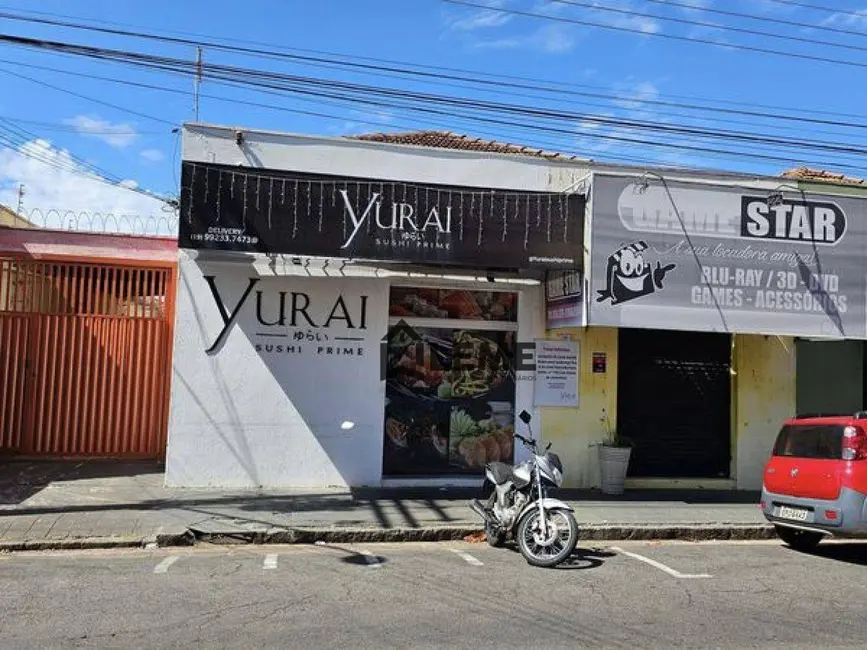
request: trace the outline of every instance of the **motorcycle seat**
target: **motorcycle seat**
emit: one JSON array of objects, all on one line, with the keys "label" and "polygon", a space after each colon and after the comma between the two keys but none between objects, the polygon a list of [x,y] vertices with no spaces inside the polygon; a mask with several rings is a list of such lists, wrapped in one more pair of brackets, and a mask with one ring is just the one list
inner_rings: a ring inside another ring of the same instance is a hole
[{"label": "motorcycle seat", "polygon": [[486,465],[493,479],[495,484],[500,485],[514,479],[514,475],[512,469],[512,467],[505,463],[499,462],[493,462]]}]

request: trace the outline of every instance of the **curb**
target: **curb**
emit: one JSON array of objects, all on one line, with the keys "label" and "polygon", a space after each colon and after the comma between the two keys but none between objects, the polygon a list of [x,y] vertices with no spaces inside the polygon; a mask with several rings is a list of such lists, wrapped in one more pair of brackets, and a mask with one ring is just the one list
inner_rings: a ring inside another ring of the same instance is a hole
[{"label": "curb", "polygon": [[0,552],[63,550],[110,549],[133,548],[160,547],[190,546],[195,543],[195,537],[188,531],[177,534],[163,534],[147,537],[94,537],[9,541],[0,541]]},{"label": "curb", "polygon": [[[477,525],[416,528],[361,528],[309,527],[285,529],[272,529],[263,532],[195,534],[191,531],[144,537],[70,538],[49,540],[0,541],[0,552],[168,547],[191,546],[199,542],[224,545],[239,544],[312,544],[319,542],[335,544],[456,541],[484,532]],[[676,525],[626,524],[619,525],[599,524],[579,527],[579,541],[633,541],[672,540],[687,541],[739,540],[770,540],[776,537],[774,526],[758,524],[721,524],[680,524]]]}]

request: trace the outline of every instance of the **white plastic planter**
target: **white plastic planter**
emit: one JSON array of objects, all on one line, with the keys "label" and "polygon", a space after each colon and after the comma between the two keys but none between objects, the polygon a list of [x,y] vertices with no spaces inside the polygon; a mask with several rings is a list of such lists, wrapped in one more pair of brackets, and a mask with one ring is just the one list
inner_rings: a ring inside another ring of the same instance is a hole
[{"label": "white plastic planter", "polygon": [[600,445],[599,450],[601,477],[601,491],[605,494],[616,495],[623,494],[625,481],[631,453],[631,447],[615,447]]}]

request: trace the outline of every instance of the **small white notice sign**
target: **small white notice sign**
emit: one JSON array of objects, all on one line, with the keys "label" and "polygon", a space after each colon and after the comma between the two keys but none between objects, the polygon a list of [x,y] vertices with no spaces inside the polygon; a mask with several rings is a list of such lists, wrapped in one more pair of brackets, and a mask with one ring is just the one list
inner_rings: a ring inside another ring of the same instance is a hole
[{"label": "small white notice sign", "polygon": [[573,341],[559,340],[535,340],[535,363],[536,367],[534,391],[534,406],[578,407],[578,343]]}]

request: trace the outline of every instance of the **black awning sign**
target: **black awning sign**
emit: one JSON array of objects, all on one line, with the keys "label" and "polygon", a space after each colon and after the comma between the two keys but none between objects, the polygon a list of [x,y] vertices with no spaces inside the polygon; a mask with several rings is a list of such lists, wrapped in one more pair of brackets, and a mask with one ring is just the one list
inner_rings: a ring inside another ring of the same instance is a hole
[{"label": "black awning sign", "polygon": [[305,255],[454,265],[482,268],[577,268],[581,267],[585,197],[579,194],[516,192],[481,188],[415,184],[404,182],[328,176],[183,162],[179,243],[182,248]]}]

